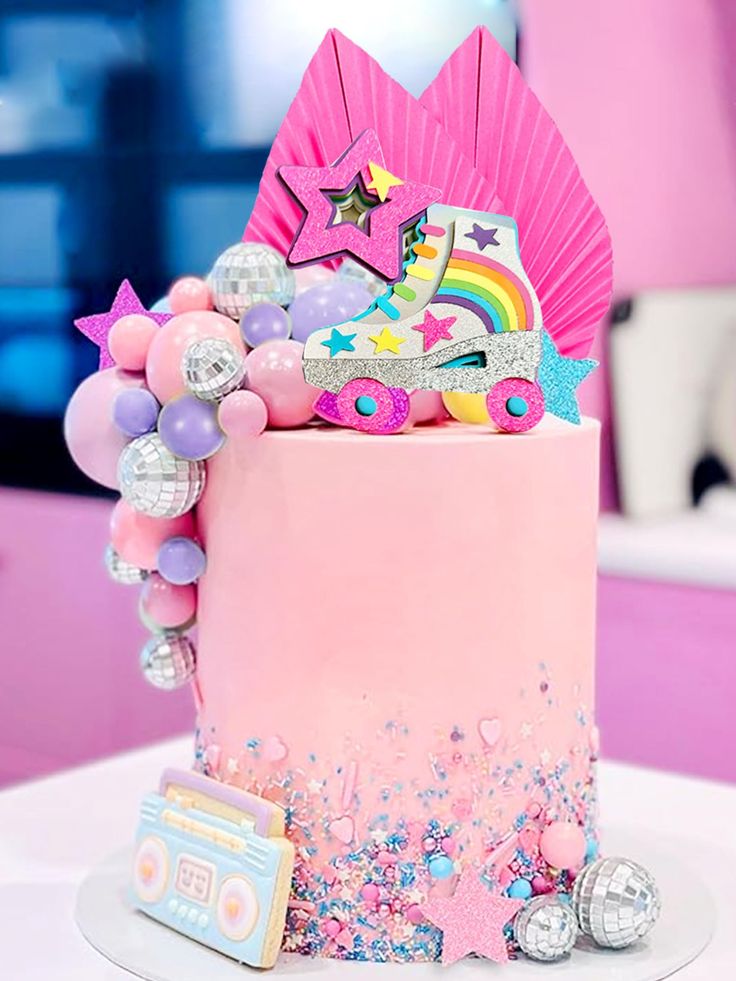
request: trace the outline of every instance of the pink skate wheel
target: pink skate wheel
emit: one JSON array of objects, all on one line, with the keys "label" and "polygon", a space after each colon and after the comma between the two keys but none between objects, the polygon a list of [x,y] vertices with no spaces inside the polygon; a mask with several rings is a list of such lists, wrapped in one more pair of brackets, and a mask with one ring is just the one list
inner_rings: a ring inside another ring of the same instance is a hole
[{"label": "pink skate wheel", "polygon": [[410,403],[408,394],[402,389],[390,388],[375,380],[362,378],[349,381],[339,392],[336,402],[342,423],[360,431],[375,434],[388,434],[396,432],[404,425],[409,413]]},{"label": "pink skate wheel", "polygon": [[494,423],[503,431],[513,433],[525,432],[537,425],[544,415],[544,396],[538,383],[519,378],[506,378],[496,383],[486,398],[488,412]]}]

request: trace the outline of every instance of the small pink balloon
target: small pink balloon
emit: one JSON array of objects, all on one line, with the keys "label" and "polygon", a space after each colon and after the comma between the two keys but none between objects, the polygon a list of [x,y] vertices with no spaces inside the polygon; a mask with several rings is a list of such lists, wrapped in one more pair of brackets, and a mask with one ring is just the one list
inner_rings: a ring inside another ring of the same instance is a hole
[{"label": "small pink balloon", "polygon": [[417,390],[411,393],[410,397],[409,424],[414,425],[433,422],[447,417],[447,411],[442,400],[441,392]]},{"label": "small pink balloon", "polygon": [[146,515],[134,509],[122,498],[114,507],[110,521],[110,540],[115,551],[126,561],[140,568],[151,570],[156,569],[157,555],[158,551],[163,542],[172,537],[195,537],[195,523],[192,511],[176,518],[157,518]]},{"label": "small pink balloon", "polygon": [[294,269],[295,287],[295,292],[298,294],[315,285],[329,281],[336,277],[336,273],[323,265],[317,264],[312,264]]},{"label": "small pink balloon", "polygon": [[156,573],[152,573],[145,582],[141,594],[141,615],[144,621],[161,628],[173,629],[190,623],[196,612],[196,588],[192,585],[172,585]]},{"label": "small pink balloon", "polygon": [[553,868],[566,870],[575,868],[582,864],[586,849],[586,842],[584,832],[576,823],[564,821],[555,821],[545,827],[541,834],[539,845],[542,856]]},{"label": "small pink balloon", "polygon": [[208,285],[204,279],[193,276],[185,276],[174,282],[169,291],[168,296],[169,307],[174,315],[199,310],[211,310],[213,306],[212,296]]},{"label": "small pink balloon", "polygon": [[272,428],[291,428],[303,425],[314,416],[313,405],[322,391],[305,382],[302,365],[303,344],[293,340],[273,340],[261,344],[247,355],[245,363],[247,388],[259,395],[265,403],[268,411],[268,423]]},{"label": "small pink balloon", "polygon": [[226,396],[220,404],[218,412],[218,423],[228,437],[254,437],[260,435],[264,430],[268,422],[268,413],[266,405],[262,398],[253,391],[243,390],[238,390]]},{"label": "small pink balloon", "polygon": [[68,449],[77,467],[91,479],[105,487],[118,489],[117,472],[118,457],[129,440],[115,425],[112,418],[112,406],[117,394],[126,389],[144,387],[143,375],[129,373],[115,366],[95,373],[86,378],[75,391],[67,407],[64,420],[64,434]]},{"label": "small pink balloon", "polygon": [[229,318],[214,311],[198,310],[177,315],[159,328],[149,349],[146,361],[146,374],[148,386],[162,405],[186,391],[181,366],[185,350],[194,341],[210,337],[223,338],[231,342],[242,354],[245,350],[238,324]]},{"label": "small pink balloon", "polygon": [[121,368],[133,371],[142,371],[145,366],[147,353],[154,337],[159,328],[157,323],[151,318],[142,314],[129,314],[117,320],[110,331],[108,341],[110,352],[117,365]]}]

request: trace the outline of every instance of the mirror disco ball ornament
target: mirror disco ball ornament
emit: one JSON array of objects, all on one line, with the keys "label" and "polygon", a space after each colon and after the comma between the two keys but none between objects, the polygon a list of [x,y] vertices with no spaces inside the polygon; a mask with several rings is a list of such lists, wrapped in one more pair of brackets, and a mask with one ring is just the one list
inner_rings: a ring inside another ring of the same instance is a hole
[{"label": "mirror disco ball ornament", "polygon": [[284,258],[274,249],[261,243],[239,242],[226,249],[217,259],[208,277],[208,281],[214,305],[219,312],[238,320],[254,304],[262,302],[272,302],[286,307],[294,297],[295,289],[294,272],[286,266]]},{"label": "mirror disco ball ornament", "polygon": [[202,400],[216,402],[222,400],[226,395],[240,387],[245,374],[244,356],[231,342],[223,338],[206,338],[191,344],[186,350],[182,360],[182,372],[187,387],[191,394]]},{"label": "mirror disco ball ornament", "polygon": [[112,545],[109,545],[105,552],[105,565],[110,578],[118,584],[127,585],[139,584],[147,579],[150,572],[132,564],[121,558]]},{"label": "mirror disco ball ornament", "polygon": [[190,639],[186,635],[169,632],[150,639],[142,650],[140,661],[142,671],[147,681],[157,688],[169,691],[177,689],[192,679],[196,670],[196,650]]},{"label": "mirror disco ball ornament", "polygon": [[578,926],[575,915],[571,907],[553,896],[541,896],[529,901],[519,913],[514,921],[514,937],[522,951],[533,960],[548,962],[560,960],[572,951],[578,935]]},{"label": "mirror disco ball ornament", "polygon": [[173,455],[166,447],[157,433],[149,433],[134,440],[122,451],[118,465],[118,479],[122,496],[135,509],[152,517],[178,517],[191,509],[202,494],[205,482],[205,464],[200,461],[182,459]]},{"label": "mirror disco ball ornament", "polygon": [[648,871],[636,862],[627,859],[608,857],[594,862],[583,869],[575,881],[572,897],[572,905],[582,931],[602,947],[618,949],[626,947],[645,936],[657,920],[661,907],[660,895],[655,880]]}]

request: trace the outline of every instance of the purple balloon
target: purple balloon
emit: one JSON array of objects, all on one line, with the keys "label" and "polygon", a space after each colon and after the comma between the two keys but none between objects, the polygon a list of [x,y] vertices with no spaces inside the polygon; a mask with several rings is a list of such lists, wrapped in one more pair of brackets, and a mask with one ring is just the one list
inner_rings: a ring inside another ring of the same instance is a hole
[{"label": "purple balloon", "polygon": [[206,563],[205,553],[197,543],[189,537],[177,536],[164,541],[159,549],[157,557],[157,572],[168,582],[175,585],[185,585],[196,582],[205,571]]},{"label": "purple balloon", "polygon": [[149,433],[155,428],[159,412],[159,404],[151,392],[142,388],[122,390],[115,398],[112,408],[112,418],[114,423],[120,431],[129,436],[136,437]]},{"label": "purple balloon", "polygon": [[333,280],[312,287],[297,295],[289,307],[292,323],[292,338],[304,344],[313,331],[320,328],[344,323],[365,310],[374,302],[374,298],[365,286],[360,283],[343,280]]},{"label": "purple balloon", "polygon": [[240,321],[241,332],[245,342],[249,347],[254,348],[267,341],[288,339],[291,332],[291,319],[288,313],[279,305],[271,302],[262,302],[254,305],[243,315]]},{"label": "purple balloon", "polygon": [[165,446],[176,456],[190,460],[203,460],[211,456],[219,450],[225,441],[225,435],[217,422],[217,405],[203,401],[190,394],[185,394],[170,401],[162,408],[158,421],[158,432]]}]

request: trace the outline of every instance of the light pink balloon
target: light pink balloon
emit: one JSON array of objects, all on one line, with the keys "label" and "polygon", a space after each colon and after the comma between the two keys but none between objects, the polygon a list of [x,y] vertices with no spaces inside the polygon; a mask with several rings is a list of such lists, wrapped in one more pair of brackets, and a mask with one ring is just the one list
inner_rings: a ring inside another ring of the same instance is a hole
[{"label": "light pink balloon", "polygon": [[302,364],[303,343],[292,340],[274,340],[263,343],[248,354],[245,363],[247,388],[259,395],[265,403],[268,411],[268,422],[270,427],[281,428],[293,428],[303,425],[314,416],[313,405],[322,391],[305,382]]},{"label": "light pink balloon", "polygon": [[196,310],[211,310],[213,306],[212,296],[208,285],[204,279],[192,276],[185,276],[174,282],[169,291],[168,298],[170,309],[175,315]]},{"label": "light pink balloon", "polygon": [[122,368],[133,371],[142,371],[145,367],[147,353],[153,339],[159,328],[157,323],[150,317],[140,314],[129,314],[117,320],[110,331],[108,338],[108,344],[110,352],[117,365]]},{"label": "light pink balloon", "polygon": [[177,315],[159,328],[149,348],[146,363],[146,374],[149,387],[160,403],[164,404],[173,398],[186,392],[181,366],[183,356],[186,349],[192,342],[210,337],[228,339],[241,353],[245,351],[238,324],[226,316],[213,311],[198,310]]},{"label": "light pink balloon", "polygon": [[268,422],[268,411],[265,403],[261,397],[254,392],[241,389],[228,394],[219,405],[218,414],[218,423],[228,437],[254,437],[260,435],[264,430]]},{"label": "light pink balloon", "polygon": [[313,264],[293,269],[295,280],[295,293],[300,293],[312,286],[329,281],[336,277],[336,273],[324,266],[319,264]]},{"label": "light pink balloon", "polygon": [[112,489],[118,489],[117,464],[121,451],[130,440],[112,422],[112,405],[117,394],[125,389],[144,387],[144,376],[113,367],[95,373],[86,378],[75,391],[67,407],[64,420],[64,436],[71,456],[80,470],[97,483]]},{"label": "light pink balloon", "polygon": [[410,398],[410,409],[408,422],[412,425],[432,422],[447,417],[447,413],[440,392],[418,390],[411,393]]},{"label": "light pink balloon", "polygon": [[195,527],[193,511],[176,518],[157,518],[142,514],[122,499],[114,507],[110,521],[110,538],[113,548],[124,560],[144,569],[151,570],[156,568],[157,553],[161,545],[169,538],[179,536],[194,537]]},{"label": "light pink balloon", "polygon": [[143,620],[156,627],[172,629],[189,624],[196,614],[196,589],[194,585],[172,585],[156,573],[152,573],[145,582],[141,593],[140,610]]}]

